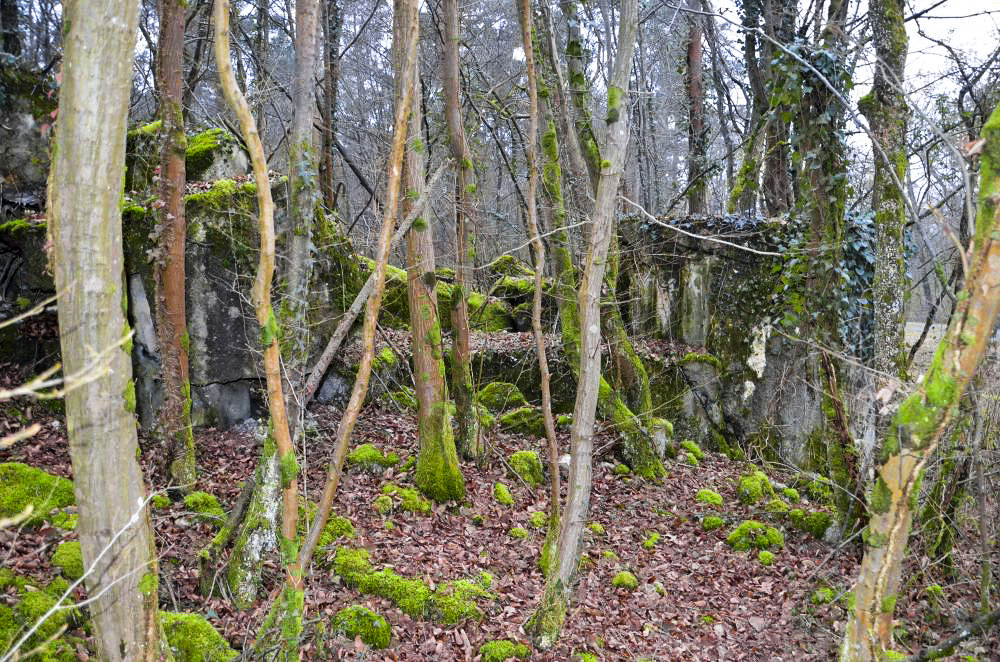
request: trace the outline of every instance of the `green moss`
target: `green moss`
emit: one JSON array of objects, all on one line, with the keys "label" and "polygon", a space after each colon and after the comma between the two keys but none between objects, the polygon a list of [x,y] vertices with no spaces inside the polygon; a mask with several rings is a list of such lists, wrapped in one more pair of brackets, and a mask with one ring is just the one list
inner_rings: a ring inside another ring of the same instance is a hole
[{"label": "green moss", "polygon": [[385,515],[391,512],[393,508],[393,502],[392,498],[386,495],[378,495],[373,502],[373,507],[380,515]]},{"label": "green moss", "polygon": [[631,474],[631,470],[626,464],[618,463],[613,470],[614,475],[623,477]]},{"label": "green moss", "polygon": [[64,576],[71,580],[76,580],[83,576],[84,572],[84,565],[82,557],[81,545],[79,541],[69,541],[59,544],[51,560],[52,565],[59,568]]},{"label": "green moss", "polygon": [[686,452],[681,454],[682,458],[681,458],[684,463],[690,466],[695,467],[699,466],[700,464],[696,456],[691,453]]},{"label": "green moss", "polygon": [[741,502],[747,505],[752,505],[757,503],[766,496],[773,496],[774,492],[773,488],[766,474],[760,471],[754,471],[753,473],[741,476],[739,481],[738,490],[738,495]]},{"label": "green moss", "polygon": [[780,531],[772,527],[768,527],[755,520],[745,520],[729,534],[726,541],[735,551],[746,551],[752,549],[760,549],[779,548],[783,547],[784,539]]},{"label": "green moss", "polygon": [[76,514],[71,514],[61,511],[51,514],[50,520],[51,524],[57,528],[67,531],[73,531],[77,529],[79,522],[79,516]]},{"label": "green moss", "polygon": [[502,415],[499,419],[500,427],[509,432],[528,435],[541,438],[545,437],[545,433],[543,417],[540,409],[529,406],[519,408]]},{"label": "green moss", "polygon": [[796,508],[787,512],[788,519],[793,527],[809,534],[818,539],[822,539],[832,520],[831,514],[823,511],[819,511],[806,513],[803,509]]},{"label": "green moss", "polygon": [[769,551],[763,550],[758,553],[758,560],[761,565],[766,566],[770,566],[774,563],[775,555]]},{"label": "green moss", "polygon": [[557,426],[562,427],[570,427],[573,423],[573,419],[572,415],[568,414],[564,414],[557,416],[555,421]]},{"label": "green moss", "polygon": [[710,515],[702,519],[702,529],[705,531],[712,531],[724,527],[724,521],[720,516]]},{"label": "green moss", "polygon": [[154,509],[165,509],[170,507],[172,502],[166,495],[162,494],[155,494],[152,498],[152,504]]},{"label": "green moss", "polygon": [[544,480],[543,468],[537,451],[522,450],[514,453],[508,458],[508,462],[513,472],[527,483],[533,487],[537,487],[543,484]]},{"label": "green moss", "polygon": [[526,263],[511,255],[505,254],[497,258],[487,265],[487,270],[495,277],[529,277],[533,278],[534,272]]},{"label": "green moss", "polygon": [[384,496],[396,497],[400,500],[399,503],[402,510],[416,514],[427,515],[431,513],[431,505],[430,501],[423,497],[416,489],[410,488],[402,488],[391,483],[383,487],[382,492]]},{"label": "green moss", "polygon": [[402,388],[404,389],[387,392],[386,397],[389,401],[395,404],[404,410],[417,411],[418,405],[414,390],[408,387]]},{"label": "green moss", "polygon": [[[418,424],[419,451],[413,481],[422,493],[439,503],[451,500],[462,500],[465,495],[464,477],[460,468],[452,431],[450,408],[454,405],[449,401],[433,403],[429,412],[421,412]],[[433,346],[440,347],[440,341],[430,343]]]},{"label": "green moss", "polygon": [[514,500],[508,487],[502,483],[496,483],[493,492],[494,499],[500,504],[506,506],[514,506]]},{"label": "green moss", "polygon": [[678,365],[683,365],[691,363],[700,363],[712,366],[714,368],[721,373],[723,370],[723,366],[720,360],[716,357],[707,353],[703,353],[689,352],[677,361]]},{"label": "green moss", "polygon": [[68,480],[28,466],[23,463],[0,463],[0,517],[13,517],[20,514],[31,504],[33,512],[24,523],[30,525],[41,522],[53,509],[66,507],[75,504],[75,500],[72,483]]},{"label": "green moss", "polygon": [[774,498],[765,503],[765,511],[772,514],[783,515],[789,511],[789,505],[783,500],[779,498]]},{"label": "green moss", "polygon": [[525,529],[521,527],[513,527],[508,531],[508,535],[515,539],[526,539],[530,537],[530,532]]},{"label": "green moss", "polygon": [[196,514],[196,519],[216,525],[222,525],[226,517],[225,513],[218,501],[216,497],[206,492],[197,491],[189,494],[184,497],[184,502],[185,506]]},{"label": "green moss", "polygon": [[530,656],[531,650],[527,645],[517,643],[507,640],[495,640],[484,643],[479,649],[479,654],[481,662],[502,662],[512,659],[526,659]]},{"label": "green moss", "polygon": [[814,605],[830,604],[834,601],[835,597],[834,591],[828,587],[822,587],[816,589],[812,594],[810,600]]},{"label": "green moss", "polygon": [[370,472],[379,473],[385,469],[396,465],[400,462],[400,458],[394,451],[386,455],[372,443],[366,443],[359,446],[347,456],[347,465],[351,468]]},{"label": "green moss", "polygon": [[339,611],[334,617],[332,628],[336,634],[352,640],[356,637],[360,637],[361,641],[373,648],[380,649],[388,648],[391,641],[391,627],[384,617],[361,605],[353,605]]},{"label": "green moss", "polygon": [[653,549],[657,544],[661,536],[658,532],[647,532],[647,537],[643,543],[643,547],[648,550]]},{"label": "green moss", "polygon": [[722,496],[718,493],[710,489],[706,489],[702,489],[697,492],[695,497],[697,501],[721,508],[725,505]]},{"label": "green moss", "polygon": [[530,514],[529,519],[530,526],[537,529],[544,528],[548,518],[545,512],[539,511],[535,511]]},{"label": "green moss", "polygon": [[689,440],[685,440],[680,443],[681,447],[693,456],[698,461],[704,460],[704,453],[694,441]]},{"label": "green moss", "polygon": [[506,382],[492,382],[481,389],[477,395],[477,401],[484,406],[491,412],[499,413],[523,406],[527,404],[525,397],[516,385]]},{"label": "green moss", "polygon": [[782,496],[784,496],[786,500],[792,503],[798,503],[800,500],[800,496],[797,490],[793,488],[789,487],[785,488],[781,491]]},{"label": "green moss", "polygon": [[160,612],[161,622],[163,630],[176,662],[224,662],[238,657],[238,653],[230,647],[226,641],[206,619],[198,614],[188,613]]},{"label": "green moss", "polygon": [[598,656],[594,653],[585,652],[579,654],[579,662],[599,662]]},{"label": "green moss", "polygon": [[188,137],[185,158],[186,174],[188,181],[199,181],[214,161],[216,152],[222,147],[235,142],[235,138],[223,128],[214,128],[192,136]]},{"label": "green moss", "polygon": [[613,587],[623,589],[629,591],[633,591],[638,588],[638,581],[633,573],[626,571],[621,571],[615,575],[612,581]]}]

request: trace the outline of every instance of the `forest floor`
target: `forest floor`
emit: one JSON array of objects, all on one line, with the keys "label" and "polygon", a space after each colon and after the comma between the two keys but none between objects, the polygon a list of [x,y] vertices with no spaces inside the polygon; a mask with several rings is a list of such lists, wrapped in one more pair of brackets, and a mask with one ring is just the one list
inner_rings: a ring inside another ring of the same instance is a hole
[{"label": "forest floor", "polygon": [[[603,526],[603,534],[588,530],[579,581],[561,638],[552,650],[532,652],[530,660],[580,660],[579,653],[593,653],[601,660],[824,660],[833,658],[845,617],[844,594],[855,577],[860,554],[857,545],[834,547],[784,525],[761,505],[743,506],[736,495],[739,476],[752,470],[749,464],[707,452],[698,466],[670,460],[666,479],[655,483],[615,472],[614,438],[606,429],[598,435],[590,520]],[[353,472],[346,474],[335,502],[335,513],[352,520],[357,537],[336,543],[368,550],[374,567],[390,566],[405,577],[420,579],[430,586],[487,572],[493,576],[492,598],[479,601],[486,618],[448,626],[411,618],[385,599],[363,595],[345,585],[330,569],[336,545],[319,550],[307,584],[307,622],[330,621],[337,610],[352,604],[365,604],[387,618],[393,627],[389,649],[368,651],[359,641],[309,639],[305,649],[307,659],[424,660],[477,660],[482,643],[503,638],[529,643],[521,627],[537,603],[544,581],[537,562],[545,531],[531,526],[531,513],[547,509],[547,485],[533,489],[509,474],[501,460],[517,450],[536,450],[545,458],[543,439],[493,432],[488,435],[491,459],[485,467],[462,463],[469,497],[461,506],[435,506],[428,516],[398,511],[382,516],[372,506],[386,482],[412,487],[412,473],[390,468],[379,474]],[[249,648],[282,575],[275,560],[265,566],[265,588],[255,608],[240,613],[223,599],[197,595],[198,553],[216,532],[211,524],[198,521],[182,502],[152,512],[161,572],[161,609],[202,613],[237,650]],[[936,580],[926,558],[908,562],[906,592],[897,603],[899,650],[913,651],[948,636],[956,625],[972,617],[978,594],[975,585]],[[226,509],[231,506],[258,459],[251,425],[195,431],[200,474],[198,489],[214,494]],[[23,403],[17,417],[10,406],[0,410],[0,435],[27,420],[41,424],[43,430],[31,440],[0,453],[0,461],[19,461],[71,479],[65,422],[36,404]],[[48,526],[32,530],[0,531],[0,565],[44,584],[58,573],[49,562],[56,545],[75,535]],[[363,410],[351,447],[367,442],[408,459],[416,454],[416,426],[414,413],[375,405]],[[784,530],[784,544],[769,567],[761,564],[755,552],[735,552],[725,543],[726,535],[743,519],[758,519]],[[314,497],[320,489],[340,412],[327,406],[313,412],[320,433],[303,460],[305,496]],[[143,466],[152,489],[164,488],[160,451],[141,437]],[[971,641],[964,653],[1000,661],[1000,640],[996,637]],[[716,509],[694,499],[697,491],[707,487],[722,495],[725,506]],[[612,587],[612,578],[623,569],[639,578],[635,591]],[[514,506],[500,505],[492,494],[497,481],[510,486]],[[795,475],[767,468],[775,487],[795,484]],[[702,531],[701,519],[710,514],[722,516],[726,525],[715,531]],[[0,387],[13,381],[13,370],[0,366]],[[935,580],[945,585],[943,596],[924,588]],[[512,526],[529,531],[526,540],[510,536]],[[817,589],[828,589],[833,601],[817,600]],[[568,432],[559,433],[563,453],[568,449]]]}]

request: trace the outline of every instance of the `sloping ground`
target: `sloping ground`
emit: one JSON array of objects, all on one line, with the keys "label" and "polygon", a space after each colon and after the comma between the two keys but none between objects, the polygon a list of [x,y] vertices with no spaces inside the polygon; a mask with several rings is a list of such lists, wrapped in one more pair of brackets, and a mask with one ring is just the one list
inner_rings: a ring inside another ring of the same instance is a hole
[{"label": "sloping ground", "polygon": [[[599,453],[592,504],[592,526],[571,613],[559,644],[550,651],[531,653],[531,660],[578,660],[580,653],[595,653],[600,660],[822,660],[832,656],[844,614],[837,600],[854,575],[858,558],[852,551],[838,551],[794,529],[760,505],[741,506],[737,493],[739,477],[750,467],[707,452],[697,466],[671,461],[667,480],[655,485],[615,472],[611,437],[604,433],[595,441]],[[390,566],[402,576],[421,580],[429,587],[490,572],[495,600],[479,600],[486,617],[450,626],[412,618],[385,598],[360,595],[329,570],[337,545],[321,550],[307,587],[309,621],[329,624],[339,609],[361,603],[386,617],[394,629],[389,649],[365,653],[361,642],[311,634],[306,649],[308,659],[425,660],[476,660],[482,643],[501,638],[527,642],[520,627],[536,603],[544,580],[536,565],[544,531],[533,527],[531,513],[546,508],[546,486],[532,488],[508,474],[499,458],[524,449],[542,450],[542,440],[493,432],[489,437],[494,456],[487,469],[463,464],[469,495],[467,503],[455,508],[436,506],[427,516],[396,509],[383,516],[372,506],[387,482],[408,488],[412,472],[393,467],[376,474],[353,471],[346,476],[336,503],[336,513],[352,520],[358,537],[339,542],[349,548],[366,548],[374,567]],[[179,502],[153,512],[162,572],[161,608],[205,614],[237,650],[253,639],[267,606],[235,613],[222,598],[203,599],[196,594],[197,554],[214,530]],[[257,454],[250,429],[223,431],[204,429],[197,434],[202,489],[217,495],[225,508],[233,504],[242,480],[252,472]],[[932,579],[914,579],[897,609],[911,648],[948,635],[952,621],[975,596],[974,586],[945,586],[943,596],[929,602],[923,589]],[[42,434],[0,455],[0,461],[19,460],[69,478],[70,472],[63,423],[36,404],[6,403],[0,410],[0,434],[30,419],[42,423]],[[38,529],[0,532],[0,564],[44,586],[58,574],[49,561],[57,544],[75,535],[48,526]],[[369,442],[401,456],[400,468],[416,452],[413,414],[375,405],[364,411],[353,446]],[[735,552],[724,542],[729,532],[747,518],[755,518],[784,530],[784,544],[769,567],[759,563],[756,552]],[[320,435],[304,460],[307,494],[317,494],[339,413],[329,407],[315,412]],[[162,486],[158,452],[146,447],[142,459],[152,486]],[[698,501],[694,495],[704,487],[717,491],[724,501],[720,509]],[[622,570],[635,573],[636,590],[612,587],[613,578]],[[503,506],[493,496],[497,481],[509,486],[515,505]],[[712,532],[702,531],[703,516],[720,515],[726,525]],[[1000,655],[996,636],[976,652],[983,659]],[[276,564],[267,572],[272,592],[280,576]],[[832,604],[814,604],[827,599],[815,589],[831,588]],[[526,529],[527,538],[512,537],[513,527]],[[0,598],[12,603],[14,596],[5,592]]]}]

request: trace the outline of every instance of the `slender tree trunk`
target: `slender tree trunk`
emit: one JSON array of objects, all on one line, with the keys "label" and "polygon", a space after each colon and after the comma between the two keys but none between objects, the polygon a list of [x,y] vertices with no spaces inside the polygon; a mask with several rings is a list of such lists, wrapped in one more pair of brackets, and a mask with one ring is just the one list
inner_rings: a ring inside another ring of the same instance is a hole
[{"label": "slender tree trunk", "polygon": [[183,93],[183,56],[185,25],[185,2],[181,0],[160,0],[159,68],[160,110],[163,137],[159,194],[164,207],[160,210],[159,256],[155,263],[157,336],[160,352],[164,400],[159,413],[158,432],[168,449],[170,480],[185,494],[192,489],[196,480],[196,463],[191,421],[191,393],[188,372],[188,336],[186,326],[185,287],[185,264],[186,224],[184,208],[186,138],[181,104]]},{"label": "slender tree trunk", "polygon": [[[793,207],[793,192],[791,176],[790,124],[786,114],[790,109],[783,101],[770,105],[764,127],[764,155],[762,183],[765,213],[770,217],[776,217],[788,212]],[[790,44],[794,39],[795,20],[798,0],[777,0],[769,4],[764,15],[766,33],[781,44]],[[785,54],[781,52],[781,64],[776,63],[774,56],[776,49],[769,41],[763,48],[764,60],[767,64],[769,86],[784,73],[782,68],[788,60]]]},{"label": "slender tree trunk", "polygon": [[471,261],[475,256],[474,236],[471,226],[472,195],[476,188],[475,175],[462,119],[460,97],[459,47],[460,37],[458,0],[444,0],[442,4],[444,49],[443,56],[443,82],[445,90],[445,109],[451,150],[455,165],[455,192],[456,274],[451,304],[451,316],[453,332],[452,361],[452,389],[456,406],[458,450],[466,457],[481,459],[484,451],[475,408],[475,397],[472,378],[469,322],[467,298],[472,279]]},{"label": "slender tree trunk", "polygon": [[76,499],[79,506],[79,534],[84,564],[91,572],[86,577],[98,655],[103,661],[156,660],[170,653],[162,644],[157,606],[158,573],[145,487],[139,466],[135,416],[135,388],[131,379],[130,334],[125,316],[127,302],[124,282],[120,204],[125,160],[125,138],[134,42],[137,28],[138,3],[130,0],[109,0],[99,4],[68,3],[64,7],[64,60],[48,190],[47,208],[56,290],[60,293],[58,311],[63,368],[67,381],[65,404]]},{"label": "slender tree trunk", "polygon": [[19,13],[18,0],[0,0],[0,50],[16,57],[21,54],[21,48],[19,26]]},{"label": "slender tree trunk", "polygon": [[337,212],[337,197],[334,158],[336,128],[337,124],[336,120],[340,71],[340,43],[343,24],[343,15],[338,0],[327,0],[324,5],[324,27],[325,41],[323,45],[324,61],[323,97],[322,102],[322,149],[320,173],[320,182],[325,206],[330,213]]},{"label": "slender tree trunk", "polygon": [[[216,63],[224,96],[239,120],[244,140],[250,152],[257,192],[260,257],[252,292],[264,355],[264,364],[270,420],[269,441],[273,439],[282,494],[282,511],[281,530],[278,538],[287,579],[280,598],[291,609],[297,604],[300,613],[303,597],[301,572],[296,564],[296,548],[298,501],[297,479],[298,467],[291,438],[282,385],[279,339],[281,332],[270,300],[275,258],[274,210],[265,154],[249,105],[237,86],[230,59],[229,32],[229,0],[216,0],[214,8]],[[301,623],[298,629],[282,629],[283,649],[287,658],[289,649],[297,653],[298,640],[301,630]]]},{"label": "slender tree trunk", "polygon": [[932,363],[919,389],[904,400],[895,415],[880,453],[878,474],[869,499],[870,518],[861,568],[853,591],[854,599],[840,653],[840,660],[856,662],[882,659],[884,651],[892,647],[892,622],[904,555],[923,471],[957,410],[962,396],[986,349],[1000,308],[1000,243],[995,234],[1000,224],[1000,205],[994,196],[1000,183],[996,174],[1000,168],[1000,110],[999,106],[984,127],[979,208],[965,289]]},{"label": "slender tree trunk", "polygon": [[703,35],[700,0],[688,0],[688,9],[693,12],[687,16],[689,29],[686,56],[686,86],[688,106],[688,180],[687,201],[689,214],[704,214],[706,210],[707,176],[707,129],[705,123],[705,107],[703,83]]},{"label": "slender tree trunk", "polygon": [[572,586],[581,553],[582,536],[589,513],[592,472],[593,432],[601,378],[601,345],[600,302],[605,269],[613,232],[615,203],[627,149],[629,131],[627,90],[638,19],[636,0],[623,0],[619,22],[618,49],[608,87],[607,140],[599,181],[591,235],[579,295],[581,342],[580,368],[571,438],[571,461],[566,512],[563,519],[558,543],[539,607],[525,626],[541,648],[550,647],[557,638],[567,614]]}]

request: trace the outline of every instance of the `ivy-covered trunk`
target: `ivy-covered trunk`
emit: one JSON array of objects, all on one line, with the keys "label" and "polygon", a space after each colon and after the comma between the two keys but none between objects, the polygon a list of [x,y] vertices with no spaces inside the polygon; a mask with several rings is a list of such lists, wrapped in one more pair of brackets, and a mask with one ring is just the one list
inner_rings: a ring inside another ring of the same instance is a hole
[{"label": "ivy-covered trunk", "polygon": [[98,657],[109,662],[168,658],[170,654],[161,637],[158,607],[158,568],[143,476],[138,463],[134,384],[131,378],[131,334],[125,316],[127,306],[122,243],[121,200],[125,162],[126,127],[134,40],[138,21],[138,3],[133,0],[117,0],[94,5],[68,2],[64,7],[63,68],[48,187],[47,210],[56,289],[68,435],[79,514],[78,531]]},{"label": "ivy-covered trunk", "polygon": [[182,109],[183,57],[185,26],[185,3],[181,0],[164,0],[161,4],[161,24],[158,55],[162,138],[161,172],[159,194],[163,205],[159,212],[158,254],[155,261],[156,307],[156,329],[161,361],[161,375],[164,396],[157,422],[158,437],[167,445],[170,482],[184,494],[192,490],[196,479],[196,462],[191,420],[191,392],[189,380],[188,347],[185,301],[185,262],[186,228],[184,203],[186,142]]},{"label": "ivy-covered trunk", "polygon": [[865,552],[856,584],[840,655],[842,661],[861,662],[883,659],[886,650],[891,649],[893,614],[901,577],[901,568],[924,469],[939,444],[986,349],[1000,309],[1000,241],[996,233],[1000,223],[1000,110],[999,106],[984,127],[981,159],[979,205],[965,288],[957,297],[959,302],[923,381],[899,406],[880,452],[878,473],[868,501],[871,514],[865,539]]},{"label": "ivy-covered trunk", "polygon": [[[464,480],[459,465],[451,423],[451,413],[448,398],[440,323],[438,314],[433,235],[429,222],[424,218],[418,218],[407,234],[407,284],[411,326],[415,392],[418,405],[418,440],[419,446],[414,482],[423,493],[436,501],[461,499],[465,494]],[[422,195],[425,187],[420,104],[414,103],[410,113],[410,124],[402,174],[406,192],[402,202],[402,213],[407,213]],[[404,66],[397,51],[395,66],[401,71]],[[404,93],[398,88],[403,78],[398,76],[396,94],[399,99]],[[407,21],[405,17],[395,15],[393,21]],[[396,9],[409,10],[405,4]],[[412,85],[420,85],[416,76]],[[416,87],[412,94],[419,99]]]}]

